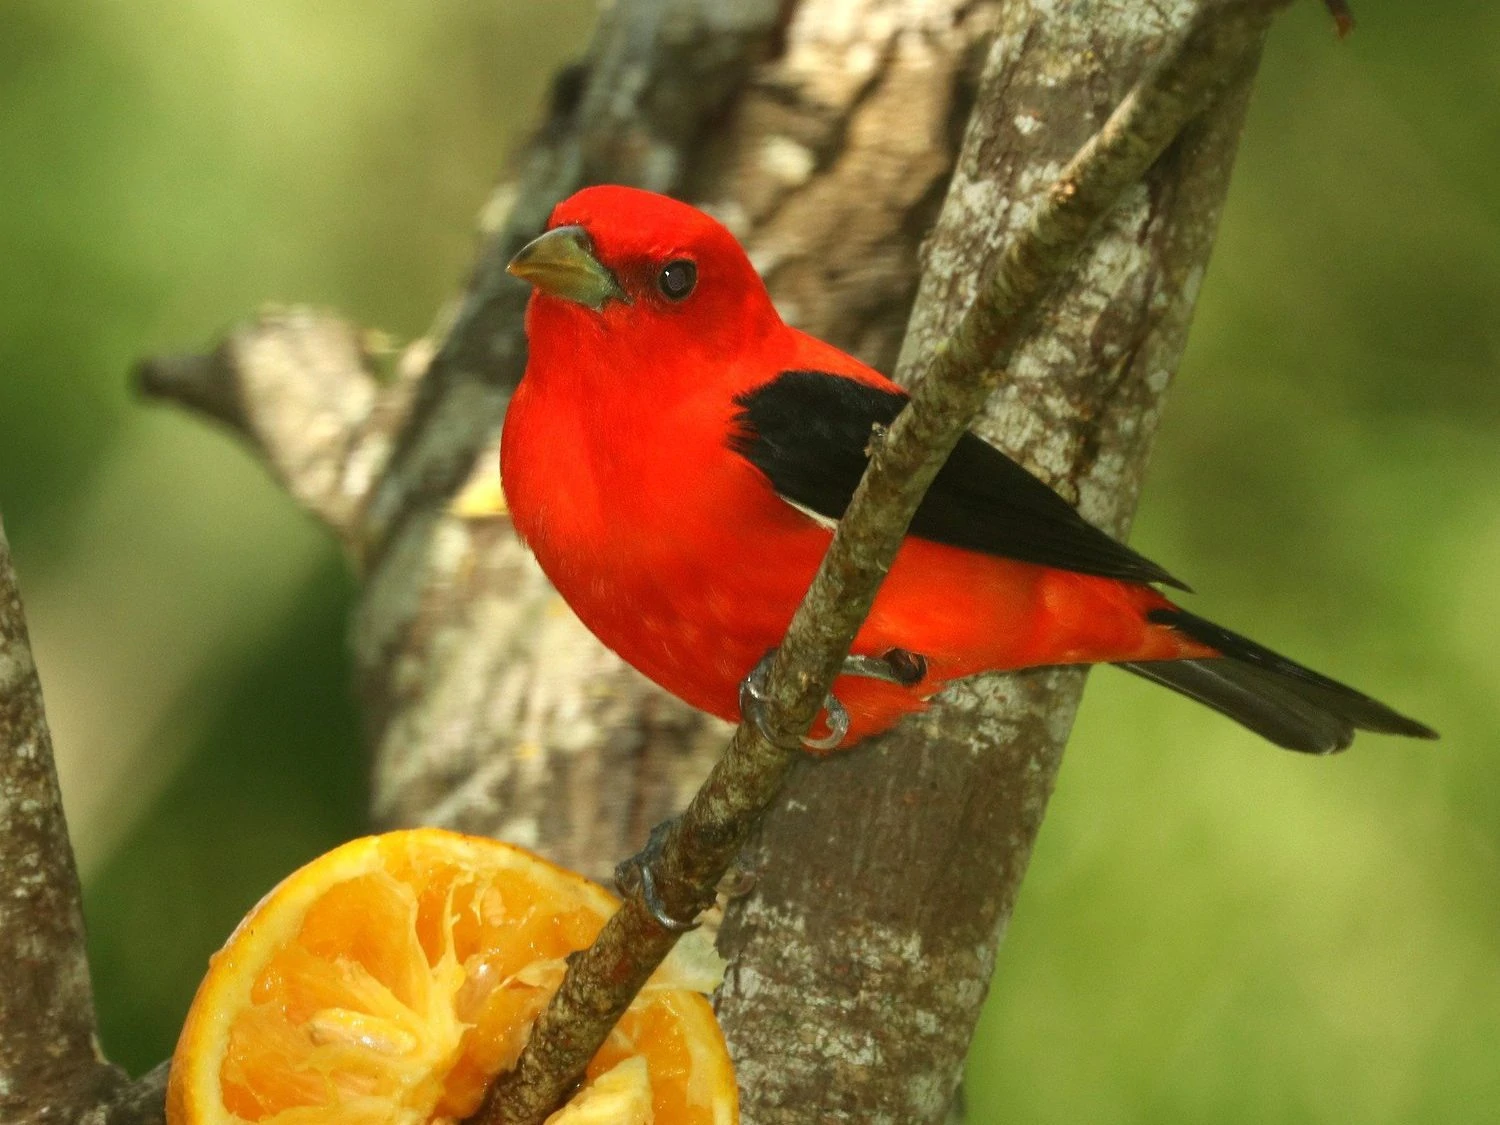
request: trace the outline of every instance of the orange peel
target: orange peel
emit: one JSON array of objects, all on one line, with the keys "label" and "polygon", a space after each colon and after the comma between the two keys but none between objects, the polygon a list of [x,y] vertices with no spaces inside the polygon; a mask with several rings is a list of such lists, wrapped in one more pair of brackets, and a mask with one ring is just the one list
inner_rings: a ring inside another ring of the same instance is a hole
[{"label": "orange peel", "polygon": [[[535,1021],[562,980],[567,955],[588,945],[619,904],[604,888],[510,844],[433,829],[415,829],[355,840],[318,858],[289,876],[252,910],[213,959],[190,1009],[172,1061],[167,1100],[168,1125],[412,1125],[463,1120],[478,1108],[489,1079],[513,1066]],[[551,1125],[732,1125],[738,1120],[735,1082],[724,1041],[704,992],[715,986],[715,958],[690,944],[660,967],[591,1062],[582,1089],[550,1119]]]}]

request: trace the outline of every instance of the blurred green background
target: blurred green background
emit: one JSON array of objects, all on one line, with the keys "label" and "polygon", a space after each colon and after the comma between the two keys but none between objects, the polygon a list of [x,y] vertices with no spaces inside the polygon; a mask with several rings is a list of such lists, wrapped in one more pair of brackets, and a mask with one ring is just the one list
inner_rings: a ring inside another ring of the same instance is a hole
[{"label": "blurred green background", "polygon": [[[1171,399],[1134,541],[1203,591],[1193,605],[1430,720],[1445,736],[1435,747],[1364,738],[1354,753],[1327,762],[1278,753],[1209,713],[1106,669],[1094,677],[971,1058],[969,1093],[974,1122],[1479,1122],[1500,1119],[1500,194],[1500,8],[1474,0],[1364,5],[1359,34],[1339,47],[1314,3],[1300,4],[1278,27],[1267,59],[1187,360]],[[332,546],[231,443],[194,420],[132,399],[125,372],[140,354],[201,347],[265,301],[313,301],[406,337],[421,333],[464,275],[477,208],[555,64],[582,47],[593,13],[587,1],[439,0],[435,3],[10,0],[0,9],[0,505],[19,561],[84,869],[96,984],[108,1052],[137,1070],[164,1058],[205,959],[245,909],[290,867],[361,829],[364,785],[343,642],[352,587]]]}]

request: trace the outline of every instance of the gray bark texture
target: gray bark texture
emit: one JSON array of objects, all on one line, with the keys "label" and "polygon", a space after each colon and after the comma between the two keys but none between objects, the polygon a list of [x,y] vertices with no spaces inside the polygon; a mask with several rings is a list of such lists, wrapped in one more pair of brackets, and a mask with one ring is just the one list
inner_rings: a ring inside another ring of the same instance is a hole
[{"label": "gray bark texture", "polygon": [[94,1045],[95,1017],[85,950],[79,881],[63,814],[38,672],[32,655],[8,541],[0,524],[0,871],[4,876],[4,892],[0,896],[0,1121],[69,1121],[72,1107],[97,1104],[124,1086],[124,1075],[97,1056]]},{"label": "gray bark texture", "polygon": [[[149,360],[137,372],[143,390],[212,417],[247,442],[290,493],[336,533],[365,581],[351,639],[371,746],[376,826],[430,823],[501,836],[600,879],[684,804],[723,746],[728,729],[668,698],[598,645],[551,591],[503,518],[466,518],[448,503],[466,479],[492,470],[503,405],[524,364],[523,290],[502,268],[556,202],[587,182],[627,182],[679,194],[718,213],[744,241],[787,319],[883,368],[909,375],[964,310],[983,262],[1035,211],[1039,194],[1199,6],[1184,0],[1148,4],[1053,0],[623,0],[607,9],[585,62],[559,76],[545,119],[486,209],[478,264],[451,317],[380,376],[364,335],[330,315],[279,309],[232,333],[213,354]],[[748,1121],[943,1121],[1072,719],[1082,675],[1044,670],[955,688],[928,715],[855,752],[800,765],[744,861],[754,886],[730,905],[720,944],[732,967],[720,1000]],[[981,429],[1117,533],[1127,526],[1161,396],[1178,359],[1222,202],[1249,83],[1179,141],[1111,217],[995,396]],[[0,917],[0,942],[18,951],[0,970],[0,1103],[5,1119],[152,1121],[160,1116],[160,1073],[129,1089],[95,1056],[76,887],[32,667],[0,539],[0,870],[39,873],[32,902]]]}]

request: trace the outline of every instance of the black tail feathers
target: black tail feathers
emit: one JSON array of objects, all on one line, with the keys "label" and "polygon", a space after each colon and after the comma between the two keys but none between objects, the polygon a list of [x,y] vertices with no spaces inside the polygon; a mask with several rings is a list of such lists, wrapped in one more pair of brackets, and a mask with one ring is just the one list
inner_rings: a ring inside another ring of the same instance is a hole
[{"label": "black tail feathers", "polygon": [[1353,689],[1298,664],[1246,638],[1181,609],[1154,609],[1148,617],[1222,653],[1222,658],[1125,663],[1121,667],[1177,691],[1215,709],[1282,747],[1307,753],[1328,754],[1348,748],[1357,729],[1427,739],[1439,737],[1434,730]]}]

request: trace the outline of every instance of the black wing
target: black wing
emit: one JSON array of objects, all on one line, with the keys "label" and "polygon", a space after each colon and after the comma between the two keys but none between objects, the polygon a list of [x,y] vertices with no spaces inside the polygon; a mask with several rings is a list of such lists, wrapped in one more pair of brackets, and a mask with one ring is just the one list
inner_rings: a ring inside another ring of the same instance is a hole
[{"label": "black wing", "polygon": [[[1090,575],[1188,588],[1163,569],[1086,522],[1063,498],[997,449],[971,433],[963,436],[916,512],[909,534],[936,542]],[[739,430],[730,438],[730,447],[757,466],[785,500],[832,520],[840,519],[865,469],[872,426],[889,426],[908,400],[904,393],[876,388],[845,377],[817,371],[787,371],[761,387],[737,397]]]}]

